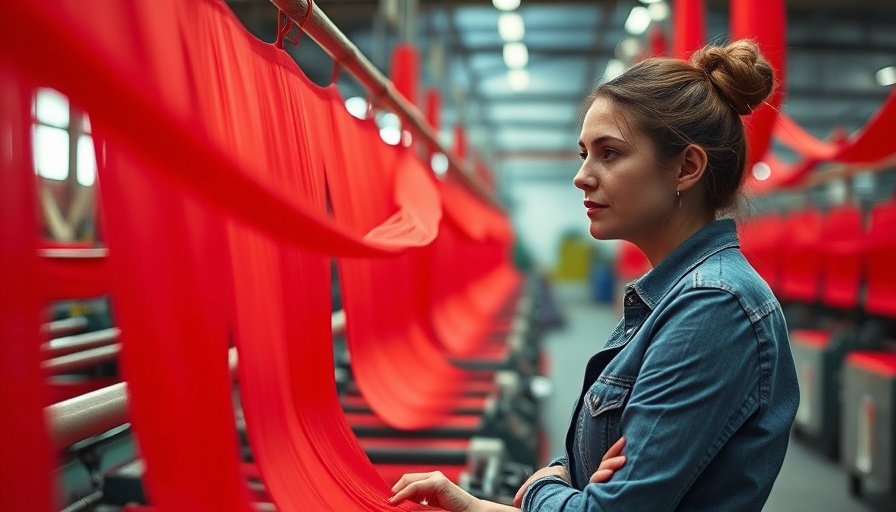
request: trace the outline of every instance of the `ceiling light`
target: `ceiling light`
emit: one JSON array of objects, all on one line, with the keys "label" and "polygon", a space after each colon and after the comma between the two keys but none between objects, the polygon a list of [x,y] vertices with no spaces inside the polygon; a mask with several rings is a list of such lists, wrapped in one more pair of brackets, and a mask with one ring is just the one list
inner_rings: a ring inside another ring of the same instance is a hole
[{"label": "ceiling light", "polygon": [[659,2],[663,0],[639,0],[644,4],[654,4]]},{"label": "ceiling light", "polygon": [[669,17],[670,11],[668,4],[663,1],[653,3],[648,6],[648,12],[652,21],[663,21]]},{"label": "ceiling light", "polygon": [[505,44],[503,48],[503,56],[506,66],[512,69],[525,67],[528,62],[528,51],[526,45],[521,42],[511,42]]},{"label": "ceiling light", "polygon": [[401,141],[402,137],[401,131],[397,128],[393,127],[385,127],[380,130],[380,136],[383,141],[387,144],[392,145],[397,145]]},{"label": "ceiling light", "polygon": [[638,39],[633,37],[629,37],[622,40],[617,44],[615,52],[617,58],[624,61],[629,61],[634,60],[636,56],[642,52],[642,42]]},{"label": "ceiling light", "polygon": [[509,11],[516,9],[520,4],[520,0],[493,0],[494,7],[500,10]]},{"label": "ceiling light", "polygon": [[500,14],[498,21],[498,30],[501,37],[505,42],[519,41],[523,38],[525,31],[523,20],[521,15],[515,12],[505,12]]},{"label": "ceiling light", "polygon": [[620,75],[624,72],[626,68],[624,63],[617,59],[611,59],[607,64],[603,77],[603,81],[607,82],[615,78]]},{"label": "ceiling light", "polygon": [[755,179],[760,181],[764,181],[771,177],[772,171],[771,167],[767,163],[760,161],[755,164],[752,168],[752,173]]},{"label": "ceiling light", "polygon": [[878,83],[882,86],[887,86],[891,85],[896,84],[896,67],[892,66],[881,68],[876,74],[876,78]]},{"label": "ceiling light", "polygon": [[633,7],[625,23],[625,30],[634,35],[641,35],[647,28],[651,21],[651,17],[647,8],[642,6]]},{"label": "ceiling light", "polygon": [[442,153],[434,153],[431,158],[431,167],[435,174],[440,175],[444,175],[447,171],[449,167],[449,161],[447,157]]},{"label": "ceiling light", "polygon": [[352,97],[345,100],[345,106],[348,112],[353,116],[359,119],[365,119],[367,114],[368,108],[367,100],[362,97]]},{"label": "ceiling light", "polygon": [[524,90],[528,87],[530,79],[529,72],[525,69],[510,69],[507,76],[510,87],[513,91],[520,91]]}]

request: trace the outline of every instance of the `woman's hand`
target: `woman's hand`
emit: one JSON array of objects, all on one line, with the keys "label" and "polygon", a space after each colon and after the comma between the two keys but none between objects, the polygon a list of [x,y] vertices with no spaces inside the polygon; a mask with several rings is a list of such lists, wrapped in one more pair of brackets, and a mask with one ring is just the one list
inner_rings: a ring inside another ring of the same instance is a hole
[{"label": "woman's hand", "polygon": [[441,508],[449,512],[481,512],[480,500],[468,493],[452,482],[440,471],[428,473],[414,473],[406,474],[392,487],[393,497],[389,499],[389,504],[396,505],[406,500]]},{"label": "woman's hand", "polygon": [[599,467],[589,479],[590,483],[601,483],[610,480],[613,474],[624,466],[626,459],[622,453],[625,443],[625,437],[618,440],[605,454]]},{"label": "woman's hand", "polygon": [[[622,454],[625,443],[625,438],[620,438],[614,445],[610,447],[603,457],[599,467],[591,477],[589,481],[592,483],[600,483],[608,481],[616,471],[623,467],[626,459]],[[564,479],[567,483],[571,482],[569,476],[563,466],[554,466],[540,469],[531,476],[527,480],[518,491],[513,501],[513,506],[520,507],[522,503],[522,498],[526,490],[533,481],[546,476],[558,476]]]}]

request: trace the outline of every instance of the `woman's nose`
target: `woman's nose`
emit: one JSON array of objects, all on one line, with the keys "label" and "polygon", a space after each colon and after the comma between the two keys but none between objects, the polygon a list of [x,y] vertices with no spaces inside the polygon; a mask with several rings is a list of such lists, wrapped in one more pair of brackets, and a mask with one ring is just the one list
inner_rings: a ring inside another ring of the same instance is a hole
[{"label": "woman's nose", "polygon": [[573,180],[574,186],[580,189],[585,190],[593,189],[596,186],[594,178],[587,173],[584,165],[582,165],[575,176]]}]

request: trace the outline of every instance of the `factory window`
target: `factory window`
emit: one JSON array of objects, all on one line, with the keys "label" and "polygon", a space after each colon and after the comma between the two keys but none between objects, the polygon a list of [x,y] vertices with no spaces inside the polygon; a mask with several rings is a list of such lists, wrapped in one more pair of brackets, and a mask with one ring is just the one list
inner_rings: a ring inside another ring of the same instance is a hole
[{"label": "factory window", "polygon": [[70,142],[69,128],[70,120],[70,106],[66,97],[51,89],[42,88],[38,90],[35,96],[34,109],[33,146],[35,171],[41,176],[47,179],[62,181],[69,176]]}]

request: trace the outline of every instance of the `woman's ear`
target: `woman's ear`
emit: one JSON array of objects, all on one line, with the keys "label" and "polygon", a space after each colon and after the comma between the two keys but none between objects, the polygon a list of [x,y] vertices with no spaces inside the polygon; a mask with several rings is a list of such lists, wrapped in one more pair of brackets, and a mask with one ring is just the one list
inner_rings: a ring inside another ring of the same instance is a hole
[{"label": "woman's ear", "polygon": [[703,148],[694,144],[690,144],[683,151],[679,160],[678,173],[676,177],[678,190],[685,191],[695,186],[701,179],[707,167],[707,154]]}]

